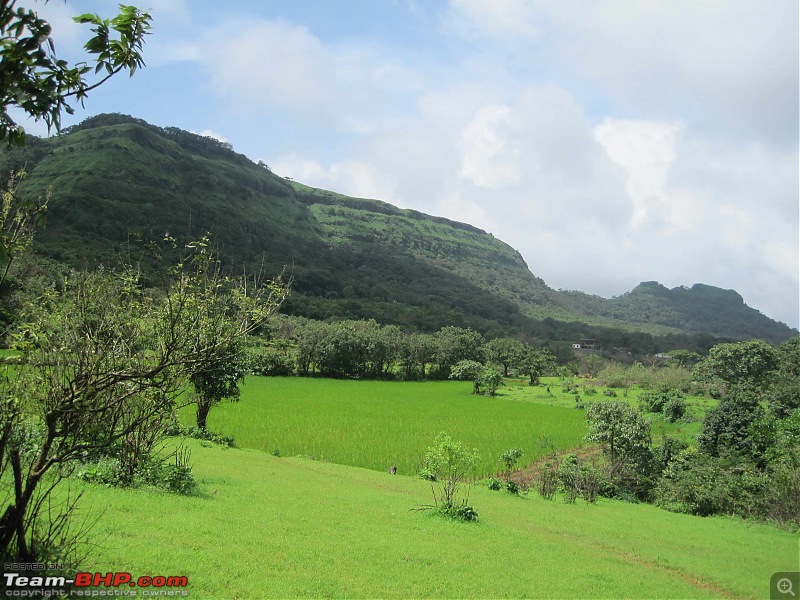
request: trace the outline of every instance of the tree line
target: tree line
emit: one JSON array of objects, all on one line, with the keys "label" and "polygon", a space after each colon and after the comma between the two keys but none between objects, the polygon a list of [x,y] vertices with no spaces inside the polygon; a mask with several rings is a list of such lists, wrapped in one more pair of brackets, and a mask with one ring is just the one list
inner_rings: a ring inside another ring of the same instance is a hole
[{"label": "tree line", "polygon": [[530,378],[535,384],[542,375],[555,372],[556,358],[547,347],[539,347],[510,338],[497,338],[489,340],[473,329],[454,326],[443,327],[434,333],[406,332],[396,325],[381,325],[374,320],[347,320],[330,323],[303,318],[281,316],[270,323],[269,330],[264,333],[269,342],[256,342],[244,351],[240,360],[247,361],[252,372],[263,375],[282,375],[321,376],[339,378],[367,378],[417,380],[451,378],[456,365],[465,361],[497,366],[505,377],[512,373]]}]

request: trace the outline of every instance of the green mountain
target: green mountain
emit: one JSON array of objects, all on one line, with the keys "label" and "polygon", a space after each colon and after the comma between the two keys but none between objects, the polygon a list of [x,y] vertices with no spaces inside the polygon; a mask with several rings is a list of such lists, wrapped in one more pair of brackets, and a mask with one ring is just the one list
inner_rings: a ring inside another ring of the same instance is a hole
[{"label": "green mountain", "polygon": [[602,336],[622,345],[635,332],[672,335],[676,344],[687,333],[739,338],[760,337],[776,343],[792,336],[793,331],[744,305],[739,295],[707,286],[670,290],[644,283],[629,294],[610,300],[575,292],[557,292],[533,275],[517,251],[479,228],[373,200],[353,198],[288,181],[218,141],[173,128],[160,128],[124,115],[100,115],[47,139],[30,138],[26,147],[0,153],[0,168],[6,173],[25,164],[29,173],[20,193],[52,196],[47,226],[35,243],[36,253],[74,267],[115,263],[135,246],[133,239],[161,240],[165,233],[188,239],[210,231],[225,263],[235,268],[264,266],[269,274],[285,268],[294,275],[294,291],[285,308],[288,312],[316,318],[366,318],[429,331],[448,325],[472,326],[490,335],[521,334],[531,337],[567,340],[583,336]]}]

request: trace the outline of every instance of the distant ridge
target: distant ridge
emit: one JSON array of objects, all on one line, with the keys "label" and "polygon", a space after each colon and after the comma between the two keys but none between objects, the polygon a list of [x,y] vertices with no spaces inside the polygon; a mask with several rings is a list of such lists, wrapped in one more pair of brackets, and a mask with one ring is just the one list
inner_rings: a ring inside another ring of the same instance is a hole
[{"label": "distant ridge", "polygon": [[533,339],[568,339],[585,334],[598,337],[598,327],[623,344],[635,332],[672,336],[674,346],[689,334],[732,339],[760,338],[777,344],[798,333],[747,306],[738,293],[701,284],[669,289],[656,282],[644,282],[628,293],[609,300],[583,293],[554,291],[530,271],[518,251],[476,226],[397,207],[378,200],[354,198],[288,181],[231,149],[230,145],[171,127],[161,128],[121,114],[95,116],[51,139],[30,138],[26,147],[0,152],[0,168],[6,173],[25,164],[30,174],[21,192],[35,196],[53,190],[49,222],[35,244],[36,253],[75,267],[114,262],[134,232],[146,239],[160,239],[165,232],[181,236],[198,236],[210,230],[226,264],[255,266],[265,259],[270,270],[278,271],[286,265],[293,270],[296,286],[286,309],[291,313],[320,319],[367,318],[429,332],[445,325],[471,326],[489,335],[521,335]]}]

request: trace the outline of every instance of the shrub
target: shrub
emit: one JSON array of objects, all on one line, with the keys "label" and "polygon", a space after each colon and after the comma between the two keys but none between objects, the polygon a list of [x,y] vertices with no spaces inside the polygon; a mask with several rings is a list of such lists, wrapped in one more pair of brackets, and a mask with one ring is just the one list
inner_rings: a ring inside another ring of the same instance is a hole
[{"label": "shrub", "polygon": [[442,505],[437,508],[437,511],[444,516],[456,520],[467,522],[477,521],[478,517],[477,511],[465,501],[458,505]]},{"label": "shrub", "polygon": [[435,508],[450,510],[457,506],[466,505],[467,500],[466,496],[461,502],[457,502],[458,492],[474,469],[478,456],[476,452],[465,449],[461,443],[454,440],[443,431],[436,438],[433,446],[428,448],[424,456],[424,461],[423,473],[426,478],[436,482],[440,492],[438,496],[433,485],[432,487]]},{"label": "shrub", "polygon": [[720,459],[702,454],[694,449],[688,449],[681,453],[666,469],[656,491],[656,504],[671,511],[706,516],[714,514],[730,514],[742,516],[762,515],[766,513],[766,507],[763,500],[768,478],[751,465],[743,462],[730,467]]},{"label": "shrub", "polygon": [[518,495],[520,491],[520,487],[518,483],[509,480],[506,484],[506,488],[507,492],[514,495]]},{"label": "shrub", "polygon": [[673,403],[673,409],[682,403],[683,410],[685,413],[685,396],[681,393],[675,390],[663,388],[659,390],[648,391],[641,394],[639,398],[640,405],[645,412],[659,413],[663,413],[667,404]]},{"label": "shrub", "polygon": [[108,487],[151,486],[181,495],[190,495],[196,493],[197,485],[189,465],[189,453],[184,450],[178,450],[174,455],[175,463],[167,463],[163,458],[150,456],[138,464],[132,478],[125,477],[119,459],[110,457],[103,457],[93,462],[83,464],[76,472],[77,477],[86,482],[103,485]]},{"label": "shrub", "polygon": [[502,483],[499,479],[495,478],[491,478],[488,485],[488,489],[494,491],[499,491],[502,487]]},{"label": "shrub", "polygon": [[559,484],[559,476],[555,469],[548,462],[539,472],[536,479],[537,491],[540,496],[549,500],[553,498],[558,490]]},{"label": "shrub", "polygon": [[108,457],[103,457],[96,461],[82,464],[78,469],[75,474],[77,478],[90,483],[104,485],[108,487],[117,487],[122,485],[122,474],[119,459]]},{"label": "shrub", "polygon": [[663,407],[662,414],[667,421],[673,423],[678,421],[686,415],[687,405],[683,397],[679,395],[675,395],[666,402]]},{"label": "shrub", "polygon": [[294,371],[294,362],[293,358],[272,348],[264,347],[248,348],[247,357],[247,366],[248,370],[251,374],[263,376],[285,376],[292,375]]},{"label": "shrub", "polygon": [[172,464],[162,465],[157,482],[159,486],[164,488],[171,492],[182,495],[191,495],[195,493],[197,489],[197,484],[192,472],[191,467],[183,465]]},{"label": "shrub", "polygon": [[501,460],[505,467],[505,473],[507,481],[510,476],[511,471],[515,468],[516,464],[524,455],[524,451],[518,447],[507,451],[500,456]]},{"label": "shrub", "polygon": [[570,453],[560,464],[556,472],[556,478],[565,494],[565,501],[572,504],[579,496],[589,503],[593,503],[603,488],[603,479],[597,468],[590,464],[580,462],[576,455]]},{"label": "shrub", "polygon": [[205,428],[199,428],[195,426],[184,426],[176,421],[166,429],[166,435],[175,437],[182,436],[211,442],[215,444],[231,448],[235,446],[235,439],[231,436],[226,436],[216,433]]}]

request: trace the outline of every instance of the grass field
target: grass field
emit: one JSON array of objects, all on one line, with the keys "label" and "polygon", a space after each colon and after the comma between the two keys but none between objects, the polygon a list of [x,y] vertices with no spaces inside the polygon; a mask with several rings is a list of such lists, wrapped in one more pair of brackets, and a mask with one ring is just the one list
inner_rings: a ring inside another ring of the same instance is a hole
[{"label": "grass field", "polygon": [[[511,448],[520,447],[525,451],[527,462],[542,454],[541,437],[546,434],[559,448],[567,449],[580,444],[586,431],[584,413],[571,408],[520,402],[502,397],[492,398],[472,395],[470,382],[393,382],[332,380],[328,379],[248,377],[241,389],[241,402],[220,404],[212,410],[208,423],[209,429],[235,437],[238,446],[257,449],[286,456],[304,456],[320,460],[384,471],[394,464],[402,474],[418,474],[424,452],[439,432],[444,431],[480,453],[481,459],[478,470],[481,475],[500,471],[500,455]],[[181,417],[187,423],[193,423],[193,408],[187,407]]]},{"label": "grass field", "polygon": [[205,493],[197,497],[180,497],[141,490],[124,490],[84,485],[83,511],[103,514],[90,536],[94,557],[79,567],[87,571],[129,571],[134,575],[187,575],[190,595],[194,600],[293,597],[397,597],[502,598],[506,597],[769,598],[769,580],[772,573],[798,569],[798,536],[775,528],[724,518],[702,518],[670,513],[647,505],[630,504],[602,499],[596,505],[543,500],[534,495],[519,497],[474,487],[470,499],[481,517],[477,524],[456,523],[411,508],[431,502],[429,486],[421,479],[296,458],[276,458],[254,450],[225,449],[190,440],[195,472]]},{"label": "grass field", "polygon": [[[575,409],[575,392],[563,392],[561,379],[556,377],[543,377],[539,386],[530,386],[526,379],[506,379],[506,386],[500,388],[498,395],[503,398]],[[653,441],[658,445],[661,435],[678,436],[688,441],[700,433],[703,419],[707,410],[717,405],[718,401],[705,397],[687,396],[687,400],[689,420],[670,423],[658,414],[646,413],[652,424]],[[603,391],[611,389],[604,386],[595,386],[592,380],[575,379],[581,400],[586,405],[592,402],[599,402],[612,399],[603,395]],[[646,391],[634,385],[629,391],[627,397],[623,397],[623,390],[619,389],[610,390],[617,394],[617,399],[626,400],[634,406],[638,406],[640,393]]]}]

